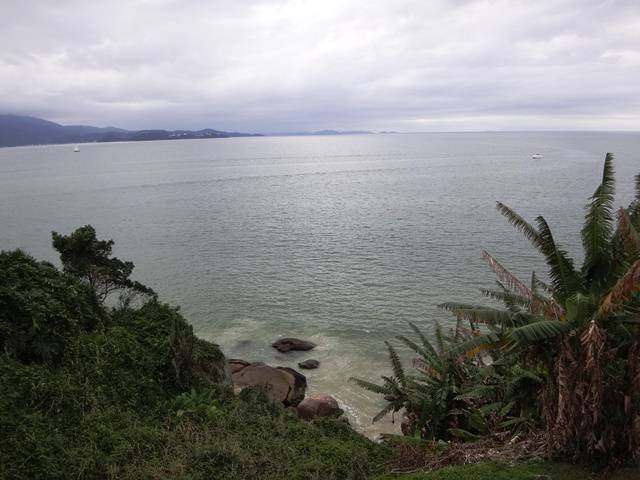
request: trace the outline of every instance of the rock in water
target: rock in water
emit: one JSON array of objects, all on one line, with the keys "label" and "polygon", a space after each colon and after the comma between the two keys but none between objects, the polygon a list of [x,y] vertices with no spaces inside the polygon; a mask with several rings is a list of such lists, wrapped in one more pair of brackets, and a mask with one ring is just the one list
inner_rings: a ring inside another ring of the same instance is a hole
[{"label": "rock in water", "polygon": [[233,384],[235,388],[240,390],[247,387],[256,387],[263,388],[267,396],[274,401],[281,402],[285,406],[294,406],[301,402],[304,398],[307,384],[305,376],[290,368],[286,367],[273,367],[262,364],[252,364],[239,360],[230,360],[229,364],[232,375]]},{"label": "rock in water", "polygon": [[313,349],[316,345],[314,343],[295,338],[282,338],[273,343],[272,346],[282,353],[285,353],[293,350],[300,351],[307,351]]},{"label": "rock in water", "polygon": [[328,395],[320,394],[307,397],[297,406],[297,410],[299,417],[308,420],[319,417],[339,417],[343,412],[334,398]]},{"label": "rock in water", "polygon": [[320,364],[321,363],[317,360],[313,359],[309,359],[302,362],[298,363],[298,366],[303,369],[317,369]]}]

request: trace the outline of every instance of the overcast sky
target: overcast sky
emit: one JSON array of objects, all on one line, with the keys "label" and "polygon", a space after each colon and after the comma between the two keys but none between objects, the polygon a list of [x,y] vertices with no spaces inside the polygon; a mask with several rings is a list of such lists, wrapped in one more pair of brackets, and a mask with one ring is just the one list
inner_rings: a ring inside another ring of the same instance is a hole
[{"label": "overcast sky", "polygon": [[418,0],[305,1],[119,0],[0,0],[0,112],[30,114],[69,124],[115,125],[127,128],[205,128],[262,132],[324,129],[322,128],[420,131],[551,129],[640,130],[640,0]]}]

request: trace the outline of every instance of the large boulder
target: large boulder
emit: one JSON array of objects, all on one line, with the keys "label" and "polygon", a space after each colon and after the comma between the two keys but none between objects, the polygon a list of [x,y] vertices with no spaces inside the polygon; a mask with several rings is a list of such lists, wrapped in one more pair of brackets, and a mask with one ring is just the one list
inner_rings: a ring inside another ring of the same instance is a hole
[{"label": "large boulder", "polygon": [[251,363],[243,360],[237,359],[228,359],[228,364],[231,375],[248,366],[252,364]]},{"label": "large boulder", "polygon": [[316,345],[314,343],[295,338],[280,338],[271,345],[279,351],[279,352],[284,353],[295,350],[296,351],[307,351],[313,349]]},{"label": "large boulder", "polygon": [[304,398],[307,384],[305,376],[290,368],[286,367],[273,367],[258,363],[250,363],[239,360],[229,360],[229,366],[235,390],[241,390],[248,387],[255,387],[263,389],[268,397],[274,401],[280,402],[285,406],[297,406]]},{"label": "large boulder", "polygon": [[319,417],[339,417],[344,412],[339,406],[337,401],[332,396],[321,394],[316,395],[311,395],[300,402],[297,407],[297,412],[299,417],[308,420]]}]

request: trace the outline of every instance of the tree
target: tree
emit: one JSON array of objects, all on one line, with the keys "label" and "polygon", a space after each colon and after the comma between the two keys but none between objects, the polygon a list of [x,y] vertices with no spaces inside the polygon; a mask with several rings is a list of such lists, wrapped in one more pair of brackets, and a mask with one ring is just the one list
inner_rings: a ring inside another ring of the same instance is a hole
[{"label": "tree", "polygon": [[100,302],[104,302],[110,293],[117,291],[124,291],[154,296],[153,290],[136,281],[129,278],[134,268],[133,262],[124,261],[112,256],[113,240],[97,240],[95,230],[90,224],[77,229],[69,235],[61,235],[56,232],[52,232],[53,248],[59,252],[64,272],[75,277],[89,285]]},{"label": "tree", "polygon": [[447,303],[440,306],[468,321],[477,335],[458,347],[458,352],[484,352],[496,348],[519,351],[524,361],[543,366],[547,377],[542,399],[547,431],[547,444],[551,450],[563,452],[577,460],[615,464],[640,460],[640,270],[640,175],[636,176],[634,202],[614,214],[615,185],[612,153],[605,158],[602,180],[586,207],[585,223],[581,231],[584,255],[580,269],[556,241],[548,224],[542,216],[536,217],[535,227],[506,205],[498,202],[497,208],[532,244],[544,257],[549,268],[550,285],[546,285],[533,274],[530,286],[519,280],[484,250],[483,256],[498,277],[499,289],[483,290],[484,295],[504,302],[506,309],[456,303]]},{"label": "tree", "polygon": [[88,287],[69,276],[61,274],[54,266],[47,262],[39,262],[20,250],[0,252],[0,325],[0,353],[25,363],[38,363],[57,364],[69,346],[81,331],[92,331],[107,319],[103,310]]}]

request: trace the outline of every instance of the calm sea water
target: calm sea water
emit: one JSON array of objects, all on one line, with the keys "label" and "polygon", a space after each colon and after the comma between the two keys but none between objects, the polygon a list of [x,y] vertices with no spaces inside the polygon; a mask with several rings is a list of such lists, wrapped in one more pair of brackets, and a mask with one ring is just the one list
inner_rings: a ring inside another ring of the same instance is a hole
[{"label": "calm sea water", "polygon": [[[542,261],[494,209],[496,199],[509,204],[530,220],[542,213],[554,228],[557,239],[579,258],[579,232],[586,198],[597,186],[605,151],[617,154],[618,202],[625,205],[632,197],[632,176],[640,171],[640,134],[606,133],[477,133],[468,134],[414,134],[319,137],[277,137],[81,145],[81,153],[73,153],[71,145],[0,149],[0,249],[22,248],[43,259],[55,260],[50,244],[50,231],[68,232],[90,222],[102,238],[114,238],[116,255],[136,263],[135,278],[155,288],[164,300],[179,306],[200,336],[219,343],[228,356],[293,366],[302,358],[318,358],[322,367],[307,373],[311,392],[330,392],[344,404],[353,423],[367,433],[394,428],[388,422],[371,427],[370,420],[380,401],[346,381],[351,375],[374,379],[388,370],[383,341],[408,332],[407,321],[415,322],[429,332],[436,320],[446,325],[450,317],[435,306],[447,300],[481,300],[477,288],[491,285],[494,279],[479,257],[485,247],[514,272],[528,278],[532,268],[544,271]],[[312,339],[319,347],[310,354],[279,355],[269,344],[282,335]],[[537,151],[545,156],[539,161],[530,158]]]}]

